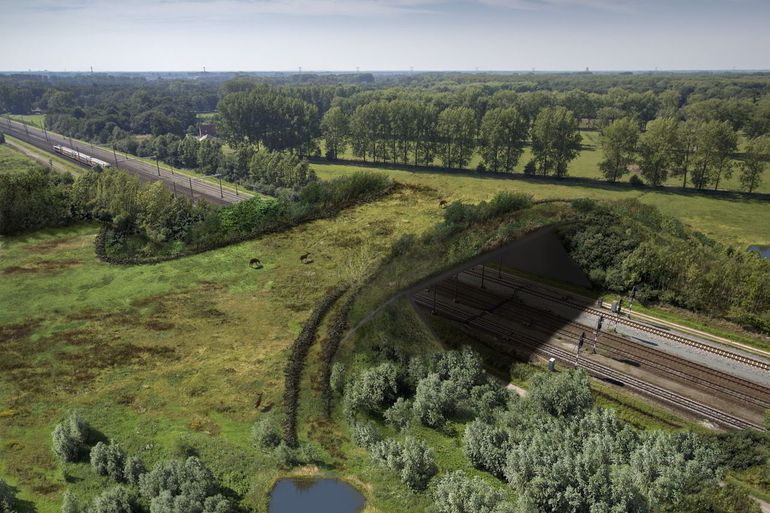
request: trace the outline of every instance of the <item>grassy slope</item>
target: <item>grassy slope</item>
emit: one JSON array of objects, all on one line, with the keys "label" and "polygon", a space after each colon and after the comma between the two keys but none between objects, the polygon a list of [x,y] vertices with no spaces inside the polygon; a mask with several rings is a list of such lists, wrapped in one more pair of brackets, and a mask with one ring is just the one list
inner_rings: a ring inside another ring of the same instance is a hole
[{"label": "grassy slope", "polygon": [[[49,164],[52,164],[55,171],[64,172],[76,176],[83,173],[85,169],[71,160],[58,155],[46,152],[23,141],[10,136],[6,136],[6,140],[19,148],[9,148],[16,152],[19,157],[30,162],[36,163],[45,167],[50,167]],[[0,169],[5,168],[1,164]]]},{"label": "grassy slope", "polygon": [[12,174],[24,172],[30,170],[37,169],[40,167],[37,163],[23,155],[6,144],[0,144],[0,174]]},{"label": "grassy slope", "polygon": [[[537,198],[548,198],[553,197],[566,198],[589,197],[599,199],[639,198],[642,202],[658,206],[662,212],[679,218],[686,224],[722,242],[742,249],[751,244],[770,242],[770,206],[767,202],[730,200],[696,196],[686,196],[643,189],[633,190],[600,187],[596,188],[571,185],[563,185],[534,181],[501,179],[487,176],[457,175],[435,172],[418,172],[384,169],[380,169],[400,182],[432,187],[437,190],[442,197],[450,201],[456,200],[477,201],[490,198],[500,191],[505,190],[530,193]],[[330,178],[356,169],[354,165],[336,164],[314,164],[313,167],[321,178]]]}]

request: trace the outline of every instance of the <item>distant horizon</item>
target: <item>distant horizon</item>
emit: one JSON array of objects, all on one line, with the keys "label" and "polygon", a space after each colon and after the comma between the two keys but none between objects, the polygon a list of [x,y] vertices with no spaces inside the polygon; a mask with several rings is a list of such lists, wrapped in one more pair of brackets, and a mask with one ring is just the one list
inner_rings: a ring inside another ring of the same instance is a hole
[{"label": "distant horizon", "polygon": [[64,70],[36,69],[0,70],[0,74],[36,74],[40,73],[61,74],[85,74],[104,75],[113,73],[130,74],[178,73],[193,74],[226,74],[249,73],[300,75],[317,73],[326,74],[361,74],[365,73],[380,74],[414,74],[437,73],[487,74],[580,74],[655,73],[770,73],[770,68],[742,68],[726,69],[722,68],[634,69],[537,69],[531,70],[521,69],[371,69],[350,70],[346,69],[303,69],[302,71],[286,69],[205,69],[157,69],[135,70],[122,69],[100,70]]},{"label": "distant horizon", "polygon": [[769,2],[765,0],[206,0],[24,0],[0,0],[0,45],[15,50],[0,53],[0,70],[86,72],[90,69],[131,72],[210,70],[273,70],[287,73],[297,69],[325,71],[362,69],[385,72],[394,70],[453,71],[497,70],[506,71],[580,72],[586,68],[610,72],[666,70],[693,71],[770,70]]}]

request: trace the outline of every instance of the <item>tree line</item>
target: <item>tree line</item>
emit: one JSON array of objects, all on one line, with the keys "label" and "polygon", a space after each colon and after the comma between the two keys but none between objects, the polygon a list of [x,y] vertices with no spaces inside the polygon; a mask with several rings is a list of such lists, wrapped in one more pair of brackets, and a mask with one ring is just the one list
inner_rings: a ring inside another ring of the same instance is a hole
[{"label": "tree line", "polygon": [[[148,80],[142,77],[66,77],[0,76],[0,110],[26,113],[34,106],[47,112],[46,126],[70,136],[116,145],[132,153],[160,155],[170,163],[220,174],[227,168],[226,154],[213,146],[194,156],[190,141],[178,151],[172,147],[196,131],[197,112],[218,110],[217,122],[226,142],[236,151],[243,144],[305,156],[319,155],[322,150],[330,160],[350,155],[366,161],[465,168],[472,164],[482,170],[510,172],[517,168],[525,147],[532,148],[533,158],[523,167],[526,173],[562,176],[582,146],[578,128],[600,128],[607,158],[600,170],[610,182],[619,180],[637,165],[645,181],[656,186],[671,176],[682,176],[682,183],[700,189],[719,186],[734,171],[733,157],[745,157],[738,166],[743,190],[756,190],[767,160],[765,135],[770,134],[770,76],[766,74],[592,74],[508,75],[430,73],[413,76],[395,75],[362,81],[322,75],[297,78],[240,76],[227,81],[226,73],[213,80]],[[635,136],[629,120],[637,123],[639,135]],[[739,144],[744,136],[750,143]]]},{"label": "tree line", "polygon": [[713,186],[714,190],[737,171],[743,189],[751,193],[757,188],[770,160],[770,136],[759,136],[747,140],[741,160],[736,163],[732,160],[738,151],[738,135],[727,121],[693,119],[682,121],[675,118],[657,118],[646,124],[645,131],[641,133],[638,120],[626,117],[614,121],[601,131],[600,139],[604,157],[599,166],[602,174],[608,181],[615,182],[630,172],[632,166],[636,165],[646,182],[654,186],[660,186],[671,177],[681,178],[683,189],[689,183],[695,188],[700,190]]}]

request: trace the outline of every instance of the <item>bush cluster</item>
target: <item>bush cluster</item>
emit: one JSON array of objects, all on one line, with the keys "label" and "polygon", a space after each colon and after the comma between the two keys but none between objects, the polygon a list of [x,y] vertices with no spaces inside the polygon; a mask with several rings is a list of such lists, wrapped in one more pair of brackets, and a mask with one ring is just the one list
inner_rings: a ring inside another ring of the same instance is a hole
[{"label": "bush cluster", "polygon": [[477,204],[468,204],[456,201],[448,205],[443,214],[443,221],[434,229],[439,237],[444,239],[469,227],[470,225],[498,218],[526,208],[532,205],[533,200],[531,195],[520,193],[500,192],[489,201],[483,201]]},{"label": "bush cluster", "polygon": [[131,491],[123,486],[116,486],[105,491],[94,499],[92,510],[95,513],[138,513],[139,509],[137,501],[137,496]]},{"label": "bush cluster", "polygon": [[502,491],[491,486],[478,477],[470,478],[461,471],[456,471],[447,474],[438,480],[432,494],[435,508],[438,513],[511,513],[515,511],[513,504],[509,502],[506,494]]},{"label": "bush cluster", "polygon": [[66,417],[63,421],[56,425],[52,433],[52,448],[55,454],[64,462],[76,462],[81,460],[84,456],[88,454],[88,444],[90,440],[91,429],[88,425],[77,413],[73,412]]},{"label": "bush cluster", "polygon": [[255,422],[252,428],[252,439],[255,446],[264,450],[271,450],[276,448],[282,441],[279,426],[272,415],[267,415]]},{"label": "bush cluster", "polygon": [[108,445],[100,441],[91,449],[90,456],[91,466],[98,475],[104,476],[108,476],[116,482],[121,482],[126,480],[126,455],[117,443],[111,441]]},{"label": "bush cluster", "polygon": [[184,461],[174,460],[163,463],[159,463],[150,471],[141,476],[139,486],[142,496],[150,505],[150,513],[228,513],[232,510],[232,506],[228,500],[220,494],[220,487],[210,470],[195,457],[191,457]]},{"label": "bush cluster", "polygon": [[372,459],[377,463],[397,473],[402,481],[412,490],[421,491],[425,489],[432,478],[438,471],[433,452],[423,441],[412,437],[406,437],[403,442],[392,439],[385,439],[374,444],[370,449]]}]

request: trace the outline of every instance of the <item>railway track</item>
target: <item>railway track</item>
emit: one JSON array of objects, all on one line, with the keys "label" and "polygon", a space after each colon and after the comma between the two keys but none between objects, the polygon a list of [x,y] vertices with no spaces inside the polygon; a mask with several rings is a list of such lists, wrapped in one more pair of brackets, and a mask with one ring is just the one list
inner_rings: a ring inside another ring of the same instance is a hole
[{"label": "railway track", "polygon": [[0,131],[50,154],[64,158],[80,166],[89,167],[82,162],[56,152],[55,146],[67,147],[107,162],[122,171],[130,173],[143,181],[162,181],[173,193],[188,195],[194,199],[200,199],[215,204],[231,204],[251,198],[253,193],[245,191],[234,192],[220,185],[218,186],[201,179],[167,170],[158,163],[153,164],[126,155],[125,158],[117,153],[93,144],[68,137],[4,117],[0,117]]},{"label": "railway track", "polygon": [[[729,350],[701,342],[619,316],[613,316],[611,320],[639,331],[663,338],[732,360],[762,370],[770,371],[770,363],[752,358]],[[511,288],[515,291],[522,291],[532,296],[537,297],[597,316],[608,316],[607,312],[590,306],[577,303],[566,297],[561,297],[536,290],[527,286],[525,282],[520,281],[508,274],[503,272],[499,278],[489,273],[484,273],[484,280]],[[471,276],[481,279],[483,272],[478,270],[479,266],[463,271]]]},{"label": "railway track", "polygon": [[[457,303],[442,295],[435,294],[431,291],[423,291],[412,296],[415,303],[429,309],[436,308],[436,312],[470,327],[484,331],[502,340],[513,340],[544,357],[554,357],[563,363],[583,368],[592,375],[621,385],[635,391],[689,412],[728,428],[764,430],[764,426],[743,419],[645,381],[622,373],[598,362],[585,358],[576,360],[576,355],[555,345],[541,341],[522,333],[514,333],[515,326],[482,311]],[[508,347],[508,353],[514,352]]]},{"label": "railway track", "polygon": [[[770,409],[770,389],[761,385],[655,349],[647,347],[611,333],[601,332],[597,342],[597,348],[614,355],[620,355],[658,371],[663,377],[672,375],[699,388],[751,404],[761,409]],[[594,330],[581,324],[518,302],[515,296],[511,296],[502,301],[495,295],[467,284],[458,283],[453,286],[446,284],[437,285],[444,295],[454,294],[460,302],[476,309],[502,316],[523,324],[531,324],[531,328],[547,335],[560,334],[573,341],[577,342],[582,333],[592,334]]]}]

